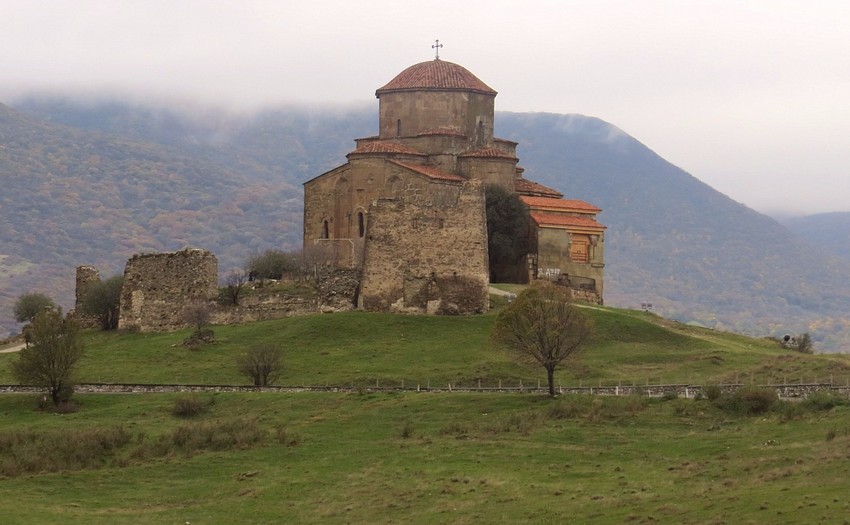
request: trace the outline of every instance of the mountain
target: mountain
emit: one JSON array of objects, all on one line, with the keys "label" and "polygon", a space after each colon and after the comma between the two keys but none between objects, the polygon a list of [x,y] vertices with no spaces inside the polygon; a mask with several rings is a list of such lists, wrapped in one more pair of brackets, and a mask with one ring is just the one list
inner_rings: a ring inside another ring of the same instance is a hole
[{"label": "mountain", "polygon": [[[5,131],[7,119],[22,129],[10,135],[25,138],[9,143],[3,135],[0,152],[0,177],[17,197],[16,217],[28,209],[36,215],[17,221],[17,236],[0,229],[0,254],[9,254],[0,268],[12,268],[14,289],[2,302],[45,280],[22,277],[49,265],[54,279],[70,280],[74,265],[101,261],[115,269],[132,251],[174,248],[186,243],[214,250],[227,267],[237,266],[252,249],[296,246],[300,238],[301,183],[345,161],[343,156],[354,148],[353,138],[376,133],[375,108],[357,108],[346,111],[283,109],[242,117],[220,113],[194,114],[115,103],[82,103],[33,98],[16,104],[17,112],[4,107],[0,123]],[[496,135],[519,142],[518,152],[527,177],[562,191],[566,197],[586,200],[604,208],[599,220],[609,227],[606,237],[606,304],[634,307],[650,301],[657,313],[687,322],[760,335],[812,331],[818,348],[836,350],[850,340],[850,263],[797,236],[783,226],[716,191],[670,163],[621,130],[599,119],[578,115],[496,113]],[[37,250],[9,247],[46,230],[59,232]],[[95,152],[103,167],[92,180],[90,158]],[[10,155],[26,165],[9,170]],[[67,192],[44,189],[73,188],[80,197],[71,198]],[[94,229],[80,227],[105,216]],[[37,191],[21,180],[37,181]],[[234,204],[233,193],[244,196]],[[7,216],[4,196],[2,216]]]},{"label": "mountain", "polygon": [[850,259],[850,212],[832,212],[785,219],[781,222],[791,231],[810,242],[821,246],[846,259]]},{"label": "mountain", "polygon": [[301,232],[301,189],[284,181],[263,182],[198,155],[165,146],[42,121],[0,105],[0,264],[0,330],[4,333],[14,328],[10,320],[13,300],[25,291],[44,291],[67,306],[72,304],[75,265],[94,264],[103,270],[106,276],[122,271],[125,260],[135,253],[179,249],[187,245],[201,246],[218,253],[221,270],[240,266],[249,252],[279,246],[295,247]]}]

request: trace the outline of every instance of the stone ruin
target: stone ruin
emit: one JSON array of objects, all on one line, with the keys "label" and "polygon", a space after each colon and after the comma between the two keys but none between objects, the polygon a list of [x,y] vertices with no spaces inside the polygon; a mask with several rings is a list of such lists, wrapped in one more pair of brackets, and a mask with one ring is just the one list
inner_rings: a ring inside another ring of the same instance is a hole
[{"label": "stone ruin", "polygon": [[[207,250],[188,248],[175,252],[135,255],[126,262],[120,300],[119,329],[144,332],[164,332],[188,327],[185,317],[188,309],[202,304],[209,308],[210,324],[230,324],[275,319],[320,311],[330,312],[354,309],[359,289],[359,271],[343,269],[329,269],[319,282],[318,298],[291,297],[281,293],[268,293],[240,297],[239,306],[221,305],[218,301],[218,264],[215,255]],[[99,271],[91,266],[79,266],[76,271],[76,295],[75,312],[82,312],[84,298],[93,285],[101,280]],[[99,328],[98,318],[75,313],[75,318],[86,328]]]},{"label": "stone ruin", "polygon": [[216,300],[218,293],[218,266],[216,256],[207,250],[188,248],[177,252],[134,255],[126,264],[120,302],[119,329],[134,330],[145,332],[174,330],[188,326],[184,320],[186,309],[199,304],[209,304]]},{"label": "stone ruin", "polygon": [[83,314],[85,298],[93,286],[101,282],[100,272],[95,267],[89,266],[79,266],[76,271],[75,306],[71,314],[81,328],[88,329],[100,327],[99,321],[96,316]]}]

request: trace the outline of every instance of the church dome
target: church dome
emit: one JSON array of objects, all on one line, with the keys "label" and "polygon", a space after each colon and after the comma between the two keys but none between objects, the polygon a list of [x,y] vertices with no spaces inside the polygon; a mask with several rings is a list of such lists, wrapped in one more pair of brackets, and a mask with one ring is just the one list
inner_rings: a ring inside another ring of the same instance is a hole
[{"label": "church dome", "polygon": [[466,91],[496,96],[497,92],[488,86],[469,71],[460,65],[435,58],[435,60],[419,63],[409,67],[403,71],[387,84],[376,91],[376,96],[386,93],[400,91],[432,90],[437,91]]}]

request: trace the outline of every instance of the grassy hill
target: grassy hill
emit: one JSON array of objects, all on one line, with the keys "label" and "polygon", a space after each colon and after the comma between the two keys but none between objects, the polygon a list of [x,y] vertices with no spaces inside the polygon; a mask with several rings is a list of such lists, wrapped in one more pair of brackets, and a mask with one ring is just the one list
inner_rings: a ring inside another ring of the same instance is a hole
[{"label": "grassy hill", "polygon": [[[850,438],[850,407],[845,400],[821,397],[801,403],[779,403],[769,412],[753,415],[729,410],[708,400],[626,397],[561,396],[558,400],[531,394],[398,393],[209,394],[194,396],[205,412],[189,420],[173,416],[174,406],[187,395],[77,395],[80,411],[60,416],[33,410],[32,395],[0,395],[0,478],[0,512],[4,523],[249,523],[782,523],[841,522],[847,514],[845,465]],[[493,348],[487,337],[495,315],[451,318],[353,313],[311,316],[215,329],[222,342],[195,352],[176,345],[186,334],[86,334],[87,354],[81,372],[82,380],[174,382],[236,382],[232,359],[241,348],[262,341],[286,347],[284,384],[364,384],[399,381],[533,380],[538,371],[516,364],[505,351]],[[559,377],[564,383],[689,376],[695,381],[724,381],[740,374],[762,383],[792,369],[806,378],[849,370],[850,362],[843,356],[807,356],[784,351],[771,342],[693,328],[640,312],[605,308],[587,310],[597,325],[595,340]],[[4,382],[12,355],[0,354]]]},{"label": "grassy hill", "polygon": [[[373,386],[417,386],[475,385],[532,384],[546,379],[541,370],[518,364],[507,351],[495,348],[489,336],[496,314],[464,317],[418,316],[356,312],[314,315],[240,325],[215,327],[217,343],[195,352],[180,345],[189,331],[158,334],[121,334],[114,332],[87,332],[86,340],[87,353],[80,366],[80,381],[103,382],[186,384],[242,384],[233,364],[237,353],[254,344],[273,343],[285,349],[285,371],[278,383],[293,386]],[[585,309],[596,325],[594,336],[575,361],[555,376],[564,385],[689,383],[698,384],[753,382],[762,384],[830,379],[839,382],[850,381],[850,355],[805,355],[782,349],[773,340],[752,338],[676,323],[649,313],[605,307]],[[13,382],[7,364],[16,357],[12,354],[0,354],[0,384]]]}]

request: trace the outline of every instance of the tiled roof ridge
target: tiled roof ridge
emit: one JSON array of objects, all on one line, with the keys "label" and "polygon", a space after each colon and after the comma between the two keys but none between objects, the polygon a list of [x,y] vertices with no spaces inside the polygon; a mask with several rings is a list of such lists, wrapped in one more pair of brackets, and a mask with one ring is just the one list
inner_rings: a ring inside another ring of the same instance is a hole
[{"label": "tiled roof ridge", "polygon": [[536,182],[520,177],[514,179],[514,187],[518,194],[532,194],[530,196],[537,196],[535,194],[541,194],[544,196],[549,196],[553,198],[562,199],[563,194],[554,189],[545,186]]},{"label": "tiled roof ridge", "polygon": [[578,216],[532,211],[529,214],[534,221],[539,225],[562,226],[569,226],[581,228],[596,229],[602,230],[608,227],[598,222],[593,218],[584,216]]},{"label": "tiled roof ridge", "polygon": [[597,213],[603,210],[591,204],[581,200],[573,199],[559,199],[548,197],[543,197],[520,195],[521,200],[531,207],[549,207],[563,209],[574,209]]}]

